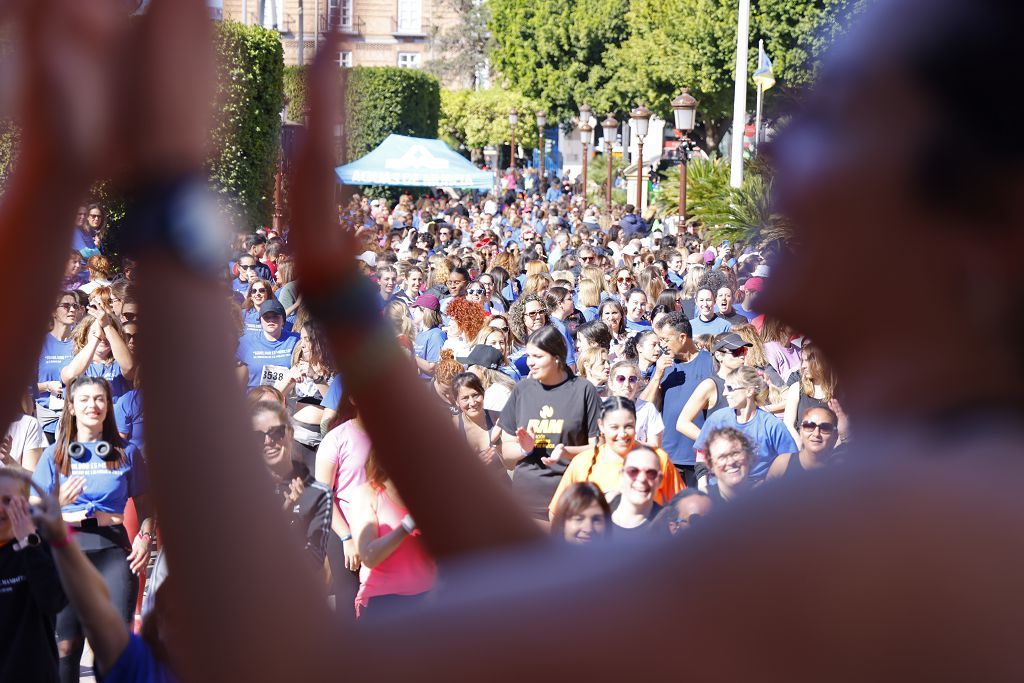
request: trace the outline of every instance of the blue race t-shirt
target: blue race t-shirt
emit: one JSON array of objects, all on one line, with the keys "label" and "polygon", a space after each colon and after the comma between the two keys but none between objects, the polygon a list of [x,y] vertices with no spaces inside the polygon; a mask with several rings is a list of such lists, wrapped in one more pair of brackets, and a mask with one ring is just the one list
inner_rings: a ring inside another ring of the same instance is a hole
[{"label": "blue race t-shirt", "polygon": [[[60,381],[60,372],[62,368],[69,364],[74,355],[73,350],[73,343],[70,339],[66,341],[60,341],[48,333],[45,337],[38,363],[37,379],[38,383],[53,381]],[[36,391],[35,400],[37,404],[48,407],[49,399],[51,395],[48,391]]]},{"label": "blue race t-shirt", "polygon": [[564,322],[557,318],[550,317],[550,322],[562,335],[566,342],[567,350],[566,365],[573,366],[576,364],[575,349],[575,344]]},{"label": "blue race t-shirt", "polygon": [[[81,460],[70,457],[70,476],[81,476],[85,478],[84,490],[77,501],[61,508],[64,513],[69,513],[85,511],[89,517],[98,511],[114,514],[123,514],[128,499],[147,492],[147,479],[146,464],[136,447],[129,443],[125,447],[126,464],[109,470],[106,462],[95,453],[96,442],[87,442],[87,455]],[[50,445],[43,453],[31,479],[46,492],[52,491],[56,472],[54,457],[56,445]],[[69,477],[60,474],[60,481],[63,486]]]},{"label": "blue race t-shirt", "polygon": [[[435,363],[439,360],[442,347],[447,340],[447,334],[439,327],[434,327],[420,332],[416,337],[414,344],[414,351],[416,356],[428,362]],[[430,376],[424,373],[420,373],[424,379]]]},{"label": "blue race t-shirt", "polygon": [[732,329],[731,323],[727,320],[716,315],[711,321],[707,322],[700,319],[699,316],[694,318],[689,321],[692,329],[692,336],[695,337],[703,335],[715,335],[727,332]]},{"label": "blue race t-shirt", "polygon": [[115,403],[114,414],[118,432],[123,435],[132,444],[141,451],[143,447],[143,421],[141,393],[136,388],[127,392]]},{"label": "blue race t-shirt", "polygon": [[781,453],[795,453],[800,450],[782,421],[762,408],[757,408],[752,419],[744,424],[737,423],[736,412],[732,408],[726,407],[715,411],[708,416],[695,443],[695,449],[706,450],[708,435],[717,428],[731,427],[743,433],[753,441],[757,449],[757,462],[751,471],[750,476],[755,479],[761,479],[767,472],[772,461]]},{"label": "blue race t-shirt", "polygon": [[235,357],[248,367],[248,389],[263,385],[272,385],[285,376],[291,367],[293,351],[299,340],[299,335],[293,332],[284,331],[278,340],[269,340],[262,331],[258,333],[249,333],[240,338]]},{"label": "blue race t-shirt", "polygon": [[320,406],[326,409],[337,411],[340,403],[343,392],[343,387],[340,374],[336,374],[329,382],[326,393],[321,401]]},{"label": "blue race t-shirt", "polygon": [[95,377],[102,377],[110,384],[112,399],[115,402],[128,391],[133,387],[131,385],[124,376],[119,363],[115,360],[108,365],[101,362],[94,362],[89,365],[85,373],[86,376]]},{"label": "blue race t-shirt", "polygon": [[[663,376],[660,385],[663,400],[662,407],[662,418],[666,427],[663,437],[662,447],[675,465],[694,465],[696,461],[692,440],[679,432],[675,427],[682,409],[700,382],[712,375],[714,371],[713,360],[710,353],[700,350],[693,359],[686,363],[677,362]],[[699,413],[694,422],[699,426],[704,418]]]},{"label": "blue race t-shirt", "polygon": [[643,331],[652,329],[652,324],[648,321],[632,321],[627,318],[625,320],[625,326],[627,331]]},{"label": "blue race t-shirt", "polygon": [[156,660],[148,645],[137,635],[130,633],[128,645],[108,672],[101,672],[99,679],[106,683],[177,683],[177,679],[167,667]]}]

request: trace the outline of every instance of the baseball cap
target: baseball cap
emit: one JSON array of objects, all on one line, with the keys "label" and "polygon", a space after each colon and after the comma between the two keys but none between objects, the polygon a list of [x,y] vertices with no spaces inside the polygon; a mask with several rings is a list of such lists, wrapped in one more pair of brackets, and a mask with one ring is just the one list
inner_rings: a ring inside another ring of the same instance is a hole
[{"label": "baseball cap", "polygon": [[488,345],[482,344],[478,344],[473,346],[469,354],[465,357],[457,358],[458,361],[468,367],[472,365],[477,365],[494,370],[498,369],[501,365],[502,357],[500,352],[496,349]]},{"label": "baseball cap", "polygon": [[372,268],[376,268],[376,254],[373,252],[368,250],[359,255],[355,260],[361,261],[367,265]]},{"label": "baseball cap", "polygon": [[261,305],[259,309],[259,316],[261,318],[269,313],[274,313],[284,317],[285,315],[285,310],[282,304],[275,298],[270,298]]},{"label": "baseball cap", "polygon": [[751,277],[746,280],[742,286],[743,289],[750,292],[759,292],[763,289],[764,281],[761,277]]},{"label": "baseball cap", "polygon": [[759,264],[755,269],[753,273],[753,277],[761,278],[765,278],[770,276],[770,266],[763,264]]},{"label": "baseball cap", "polygon": [[438,297],[430,294],[424,294],[415,298],[415,300],[409,305],[412,307],[424,308],[436,311],[440,311],[440,303]]},{"label": "baseball cap", "polygon": [[720,338],[713,346],[713,351],[717,351],[726,350],[730,351],[745,347],[751,347],[752,344],[743,340],[737,333],[727,333]]}]

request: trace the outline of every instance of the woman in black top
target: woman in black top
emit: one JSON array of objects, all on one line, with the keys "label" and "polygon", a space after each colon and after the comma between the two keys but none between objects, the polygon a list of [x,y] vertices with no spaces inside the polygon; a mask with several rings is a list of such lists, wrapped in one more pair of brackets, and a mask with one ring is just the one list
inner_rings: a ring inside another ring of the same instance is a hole
[{"label": "woman in black top", "polygon": [[789,478],[795,476],[799,476],[805,472],[821,468],[831,463],[835,452],[836,445],[840,438],[840,420],[835,412],[826,407],[811,407],[804,412],[799,425],[801,449],[797,454],[782,454],[773,461],[766,476],[767,479]]},{"label": "woman in black top", "polygon": [[661,509],[654,501],[654,497],[660,487],[663,477],[660,459],[653,450],[645,446],[637,445],[626,456],[619,479],[617,490],[608,493],[607,498],[611,511],[611,521],[616,528],[615,532],[616,536],[629,536],[644,532]]},{"label": "woman in black top", "polygon": [[513,486],[535,519],[547,521],[549,504],[569,460],[578,453],[594,446],[597,442],[600,401],[596,390],[591,383],[574,375],[566,364],[567,346],[559,330],[545,325],[527,339],[526,352],[529,375],[515,386],[497,423],[504,431],[502,454],[508,469],[514,468]]}]

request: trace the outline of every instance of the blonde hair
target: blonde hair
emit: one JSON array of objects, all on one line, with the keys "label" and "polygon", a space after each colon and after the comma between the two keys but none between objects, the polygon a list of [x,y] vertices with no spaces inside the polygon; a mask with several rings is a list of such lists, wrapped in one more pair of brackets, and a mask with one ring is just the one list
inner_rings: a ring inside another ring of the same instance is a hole
[{"label": "blonde hair", "polygon": [[706,267],[702,265],[693,265],[687,270],[684,280],[682,291],[684,299],[694,299],[700,288],[700,283],[706,271]]},{"label": "blonde hair", "polygon": [[412,339],[416,336],[412,322],[409,316],[409,310],[404,302],[397,300],[393,300],[385,306],[385,316],[393,323],[397,335],[404,335]]},{"label": "blonde hair", "polygon": [[547,264],[542,260],[537,259],[526,262],[526,272],[527,276],[538,274],[547,274],[549,271]]},{"label": "blonde hair", "polygon": [[577,359],[577,364],[578,374],[581,378],[590,379],[589,369],[594,363],[599,361],[603,354],[607,360],[608,354],[608,350],[600,346],[592,346],[580,354]]},{"label": "blonde hair", "polygon": [[766,404],[769,398],[768,386],[757,369],[744,366],[734,371],[726,378],[729,383],[739,388],[751,388],[755,390],[754,401],[757,406],[762,406]]},{"label": "blonde hair", "polygon": [[579,296],[579,303],[581,307],[595,307],[600,305],[600,286],[592,280],[588,278],[581,278],[577,288]]},{"label": "blonde hair", "polygon": [[527,276],[525,284],[523,288],[523,295],[532,293],[541,294],[552,286],[553,281],[550,275],[546,273],[535,273]]}]

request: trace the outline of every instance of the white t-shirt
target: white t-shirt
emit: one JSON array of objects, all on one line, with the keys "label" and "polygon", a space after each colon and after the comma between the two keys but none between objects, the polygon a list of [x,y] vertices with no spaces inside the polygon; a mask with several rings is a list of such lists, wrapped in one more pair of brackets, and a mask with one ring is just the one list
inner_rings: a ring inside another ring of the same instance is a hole
[{"label": "white t-shirt", "polygon": [[664,432],[665,426],[662,418],[655,405],[649,402],[640,401],[638,403],[636,419],[636,437],[637,441],[646,443],[655,438]]},{"label": "white t-shirt", "polygon": [[47,447],[48,443],[43,433],[38,420],[33,415],[22,415],[8,427],[7,434],[12,439],[10,454],[13,459],[20,464],[25,450]]}]

